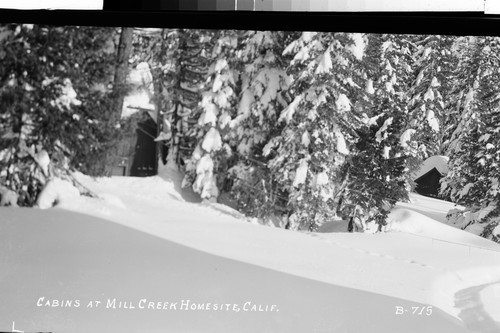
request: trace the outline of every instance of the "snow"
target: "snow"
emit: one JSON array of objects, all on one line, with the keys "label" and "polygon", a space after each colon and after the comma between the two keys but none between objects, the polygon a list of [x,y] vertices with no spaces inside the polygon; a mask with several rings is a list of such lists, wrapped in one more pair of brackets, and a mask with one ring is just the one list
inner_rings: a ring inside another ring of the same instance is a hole
[{"label": "snow", "polygon": [[137,86],[145,85],[143,86],[149,87],[153,82],[153,77],[150,68],[149,64],[146,62],[142,62],[138,64],[137,65],[135,69],[131,69],[128,78],[129,83],[130,83]]},{"label": "snow", "polygon": [[266,87],[265,91],[261,97],[261,104],[268,105],[271,101],[276,99],[279,91],[282,88],[286,88],[286,84],[281,87],[282,78],[287,75],[284,71],[276,69],[270,69],[266,68],[266,69],[262,71],[265,75],[266,79],[264,83]]},{"label": "snow", "polygon": [[301,142],[303,146],[308,147],[310,143],[310,138],[309,133],[310,132],[306,131],[302,134]]},{"label": "snow", "polygon": [[371,127],[372,126],[377,125],[377,122],[380,117],[384,116],[384,114],[382,113],[380,114],[370,118],[367,117],[366,114],[363,114],[363,118],[362,120],[366,125]]},{"label": "snow", "polygon": [[161,132],[154,140],[155,142],[164,141],[170,140],[172,136],[172,133],[170,132]]},{"label": "snow", "polygon": [[447,156],[437,155],[428,158],[424,161],[420,167],[412,176],[414,180],[419,178],[434,168],[435,168],[443,175],[448,174],[448,163],[449,159]]},{"label": "snow", "polygon": [[389,49],[392,47],[392,42],[390,41],[385,41],[382,45],[381,50],[382,48],[382,53],[384,53]]},{"label": "snow", "polygon": [[306,47],[308,46],[302,48],[297,52],[292,61],[291,64],[294,64],[298,62],[300,63],[304,62],[310,58],[310,47]]},{"label": "snow", "polygon": [[373,81],[371,79],[366,82],[366,87],[365,89],[366,93],[370,94],[374,94],[375,92],[373,85]]},{"label": "snow", "polygon": [[215,127],[212,127],[206,134],[202,143],[202,147],[205,151],[210,152],[220,150],[222,147],[222,141],[221,137],[219,133]]},{"label": "snow", "polygon": [[34,159],[41,169],[44,175],[46,176],[50,175],[49,174],[50,157],[47,151],[43,150],[42,150],[35,155],[34,154]]},{"label": "snow", "polygon": [[500,235],[500,225],[499,225],[494,229],[493,234],[496,235]]},{"label": "snow", "polygon": [[391,117],[387,119],[386,119],[383,124],[381,128],[376,132],[376,141],[380,143],[383,140],[387,137],[387,130],[392,123],[393,122],[393,118]]},{"label": "snow", "polygon": [[489,150],[492,149],[496,148],[495,145],[491,144],[492,143],[487,143],[485,147],[485,148]]},{"label": "snow", "polygon": [[79,192],[70,182],[57,178],[55,178],[48,181],[44,187],[37,200],[37,207],[41,209],[47,209],[68,200],[69,201],[79,197]]},{"label": "snow", "polygon": [[251,150],[252,146],[252,141],[248,139],[242,139],[237,147],[237,149],[238,153],[244,156],[248,156]]},{"label": "snow", "polygon": [[383,155],[384,159],[389,159],[390,157],[390,153],[391,147],[387,146],[384,146],[384,148]]},{"label": "snow", "polygon": [[[462,321],[466,325],[487,328],[479,315],[467,316],[467,305],[457,301],[463,297],[473,297],[482,315],[500,322],[498,286],[500,279],[500,245],[455,228],[443,224],[447,211],[453,204],[412,194],[410,203],[399,203],[390,215],[387,232],[371,234],[338,232],[334,233],[301,233],[249,223],[240,213],[219,204],[201,202],[192,192],[186,193],[180,189],[181,174],[178,170],[161,166],[159,176],[143,178],[128,177],[92,178],[79,174],[75,175],[80,182],[99,195],[100,199],[77,197],[61,201],[54,212],[65,210],[89,214],[132,229],[206,253],[233,260],[229,265],[245,263],[316,281],[345,290],[368,291],[372,297],[381,301],[387,296],[397,297],[396,303],[385,309],[393,315],[393,307],[403,300],[433,306]],[[368,321],[367,314],[350,313],[353,323],[360,323],[366,327],[381,323]],[[307,174],[307,160],[303,158],[297,171],[298,184],[304,182]],[[333,329],[331,320],[315,331],[328,332],[348,332],[350,328]],[[342,308],[355,309],[363,303],[346,297],[342,299]],[[204,157],[209,162],[198,164],[200,173],[210,173],[209,157]],[[231,282],[231,276],[218,282],[221,287]],[[210,275],[206,274],[197,278],[206,279]],[[388,316],[390,322],[397,318]],[[260,279],[257,275],[248,279]],[[333,308],[332,315],[338,310]]]},{"label": "snow", "polygon": [[463,198],[462,197],[467,195],[470,190],[474,185],[473,183],[469,183],[465,185],[459,193],[459,195],[458,193],[459,198]]},{"label": "snow", "polygon": [[216,72],[220,72],[227,67],[228,67],[228,63],[226,59],[218,59],[214,67],[214,71]]},{"label": "snow", "polygon": [[403,132],[403,133],[400,138],[400,143],[402,147],[407,147],[409,142],[411,141],[411,136],[417,131],[413,129],[408,129]]},{"label": "snow", "polygon": [[293,101],[284,109],[280,116],[278,121],[281,122],[285,121],[286,123],[290,123],[293,118],[293,116],[298,106],[301,101],[302,97],[301,95],[295,97]]},{"label": "snow", "polygon": [[480,142],[488,141],[491,136],[490,134],[483,134],[479,139]]},{"label": "snow", "polygon": [[278,140],[278,138],[274,137],[276,138],[273,138],[264,146],[263,151],[263,156],[269,156],[269,155],[274,148],[277,144]]},{"label": "snow", "polygon": [[347,155],[350,153],[347,147],[347,145],[344,137],[342,133],[340,132],[335,132],[335,134],[337,141],[337,151],[342,154]]},{"label": "snow", "polygon": [[328,184],[329,181],[328,174],[324,171],[320,173],[316,176],[316,185],[319,186],[325,185]]},{"label": "snow", "polygon": [[214,100],[221,108],[225,108],[227,109],[231,107],[230,99],[231,95],[233,95],[234,92],[232,88],[228,86],[225,86],[225,87],[221,89],[215,97]]},{"label": "snow", "polygon": [[427,115],[426,119],[430,127],[431,127],[434,132],[439,132],[440,128],[438,119],[435,116],[435,115],[434,111],[430,110],[429,110],[427,114]]},{"label": "snow", "polygon": [[440,84],[437,78],[435,77],[433,77],[431,81],[431,87],[439,87],[440,85]]},{"label": "snow", "polygon": [[212,85],[212,91],[214,92],[218,92],[221,88],[223,86],[224,80],[223,81],[224,76],[219,74],[217,74]]},{"label": "snow", "polygon": [[317,34],[317,32],[304,31],[302,34],[302,37],[301,37],[304,43],[309,43]]},{"label": "snow", "polygon": [[332,69],[333,65],[331,57],[331,52],[330,48],[328,48],[321,58],[315,72],[315,74],[321,74],[328,73]]},{"label": "snow", "polygon": [[431,100],[432,102],[435,98],[434,92],[433,90],[429,88],[425,94],[424,95],[424,101]]},{"label": "snow", "polygon": [[17,193],[1,185],[0,186],[0,206],[8,206],[15,207],[19,206],[17,204],[19,196],[18,197]]},{"label": "snow", "polygon": [[294,40],[296,41],[291,42],[284,50],[282,54],[283,55],[287,55],[295,51],[297,48],[299,44],[298,40]]},{"label": "snow", "polygon": [[213,165],[214,167],[213,161],[210,156],[210,155],[207,154],[203,156],[198,163],[196,168],[196,172],[197,174],[201,174],[207,172],[211,172],[213,169]]},{"label": "snow", "polygon": [[151,111],[155,111],[155,106],[150,102],[150,98],[146,91],[141,91],[130,94],[124,97],[124,101],[123,106],[121,117],[123,118],[127,118],[143,109]]},{"label": "snow", "polygon": [[339,94],[339,95],[335,102],[337,110],[341,112],[350,111],[351,109],[351,105],[350,101],[346,95],[344,94]]},{"label": "snow", "polygon": [[217,116],[219,113],[218,107],[215,104],[211,103],[207,103],[205,104],[204,105],[204,111],[200,117],[198,121],[199,124],[202,125],[210,124],[212,126],[216,126]]},{"label": "snow", "polygon": [[198,193],[200,193],[201,198],[205,199],[209,199],[213,197],[217,197],[219,193],[216,185],[216,181],[215,177],[213,173],[214,164],[212,159],[209,154],[205,154],[198,162],[196,166],[196,172],[197,176],[195,181],[193,185],[193,190]]},{"label": "snow", "polygon": [[56,100],[51,102],[54,106],[58,106],[61,110],[70,109],[73,105],[78,106],[83,103],[77,99],[77,94],[73,87],[70,79],[67,78],[63,80],[63,85],[60,86],[61,91],[61,95],[58,96]]},{"label": "snow", "polygon": [[238,110],[238,114],[247,117],[250,115],[250,109],[255,100],[253,93],[249,90],[248,89],[243,92],[240,102]]},{"label": "snow", "polygon": [[416,81],[416,86],[420,85],[421,82],[424,76],[424,74],[425,70],[421,70],[418,75]]},{"label": "snow", "polygon": [[346,79],[346,81],[351,87],[360,88],[360,86],[355,83],[352,79],[351,77],[350,77]]},{"label": "snow", "polygon": [[226,111],[224,111],[219,118],[218,121],[219,124],[221,129],[227,128],[225,127],[227,126],[234,126],[233,121],[230,114]]},{"label": "snow", "polygon": [[350,35],[354,43],[348,46],[347,49],[354,55],[357,60],[361,61],[363,58],[366,46],[365,42],[363,38],[363,34],[359,33],[354,33]]},{"label": "snow", "polygon": [[299,163],[299,165],[296,171],[295,176],[293,183],[293,187],[297,187],[301,184],[305,183],[307,177],[308,169],[308,159],[306,158],[302,158]]},{"label": "snow", "polygon": [[[443,223],[435,223],[435,220],[417,211],[419,209],[410,209],[400,205],[391,212],[388,221],[387,231],[396,232],[404,232],[426,237],[445,242],[452,242],[459,245],[485,247],[491,249],[500,248],[494,243],[478,236],[447,225]],[[436,201],[435,204],[443,202]]]}]

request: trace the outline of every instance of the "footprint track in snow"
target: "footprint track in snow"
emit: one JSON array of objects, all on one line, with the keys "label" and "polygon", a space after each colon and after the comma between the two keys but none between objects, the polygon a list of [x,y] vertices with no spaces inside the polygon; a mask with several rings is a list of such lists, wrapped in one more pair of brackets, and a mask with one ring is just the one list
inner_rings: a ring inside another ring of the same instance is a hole
[{"label": "footprint track in snow", "polygon": [[394,256],[362,249],[357,248],[328,240],[315,234],[308,234],[312,237],[318,238],[321,240],[336,246],[346,249],[356,251],[356,252],[372,256],[386,259],[391,260],[404,262],[409,264],[418,265],[422,267],[434,270],[443,271],[443,269],[414,260],[403,258],[399,258]]}]

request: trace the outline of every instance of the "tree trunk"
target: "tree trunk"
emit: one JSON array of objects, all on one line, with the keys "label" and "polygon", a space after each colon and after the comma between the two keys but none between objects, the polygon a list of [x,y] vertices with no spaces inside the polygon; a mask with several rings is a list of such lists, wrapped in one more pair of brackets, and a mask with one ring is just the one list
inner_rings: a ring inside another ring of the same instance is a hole
[{"label": "tree trunk", "polygon": [[113,121],[119,121],[122,111],[124,99],[126,92],[126,83],[129,67],[128,63],[132,50],[132,46],[133,28],[122,28],[117,54],[117,60],[114,78],[113,91],[114,104],[113,113]]},{"label": "tree trunk", "polygon": [[[127,77],[129,69],[129,65],[128,63],[132,50],[132,46],[133,28],[122,28],[120,35],[119,46],[118,45],[116,64],[114,76],[113,89],[111,96],[113,100],[111,114],[109,120],[111,124],[118,125],[121,118],[124,100],[124,98],[127,92]],[[117,141],[113,146],[109,148],[106,156],[104,169],[107,176],[111,175],[114,165],[118,163],[119,158],[116,146],[120,143]]]},{"label": "tree trunk", "polygon": [[[154,102],[156,110],[156,119],[157,131],[156,135],[159,136],[163,130],[164,118],[162,112],[164,106],[162,94],[163,94],[162,79],[162,71],[160,67],[151,71],[153,77],[154,97]],[[162,159],[162,151],[163,141],[157,141],[155,147],[155,169],[158,173],[159,164],[159,160]],[[154,67],[150,65],[150,68]]]}]

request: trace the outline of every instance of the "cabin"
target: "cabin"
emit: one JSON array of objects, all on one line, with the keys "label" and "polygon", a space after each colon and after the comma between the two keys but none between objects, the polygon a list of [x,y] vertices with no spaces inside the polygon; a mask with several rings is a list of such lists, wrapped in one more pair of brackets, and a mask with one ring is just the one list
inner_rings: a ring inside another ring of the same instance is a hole
[{"label": "cabin", "polygon": [[437,156],[433,156],[424,161],[420,167],[412,176],[413,179],[416,185],[415,190],[418,194],[430,197],[438,198],[442,199],[439,193],[441,186],[440,180],[448,173],[448,157],[439,155]]}]

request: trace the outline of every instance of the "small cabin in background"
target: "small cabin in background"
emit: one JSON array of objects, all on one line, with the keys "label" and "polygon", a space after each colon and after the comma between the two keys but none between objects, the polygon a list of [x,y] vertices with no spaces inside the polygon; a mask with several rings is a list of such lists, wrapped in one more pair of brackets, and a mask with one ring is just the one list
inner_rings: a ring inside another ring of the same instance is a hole
[{"label": "small cabin in background", "polygon": [[418,170],[414,173],[412,178],[416,184],[415,191],[419,194],[430,197],[438,198],[442,198],[439,193],[441,186],[440,180],[448,173],[448,164],[449,158],[446,156],[436,155],[438,156],[433,156],[424,161]]}]

